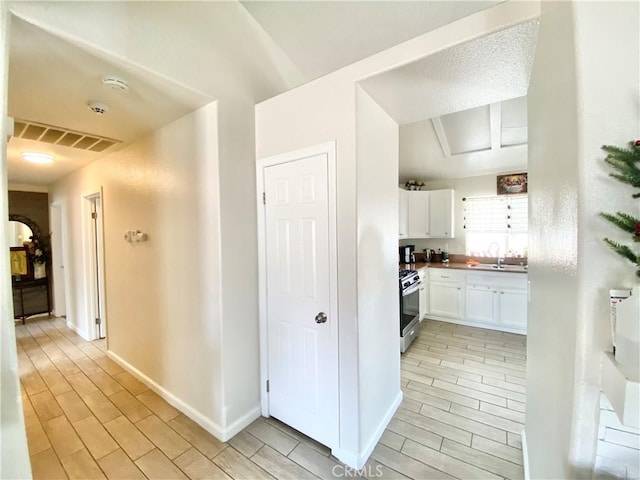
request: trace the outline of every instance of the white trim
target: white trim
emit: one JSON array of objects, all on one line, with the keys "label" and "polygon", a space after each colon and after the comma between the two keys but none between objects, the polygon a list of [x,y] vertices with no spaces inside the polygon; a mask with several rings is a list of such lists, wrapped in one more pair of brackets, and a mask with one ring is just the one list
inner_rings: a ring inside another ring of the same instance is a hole
[{"label": "white trim", "polygon": [[[314,146],[280,154],[258,160],[256,166],[256,190],[258,239],[259,313],[260,357],[260,393],[261,411],[263,416],[269,416],[269,396],[266,390],[266,383],[268,379],[267,296],[266,245],[265,212],[263,200],[264,184],[264,169],[271,166],[299,160],[305,158],[323,154],[327,156],[328,178],[328,214],[329,239],[330,311],[331,318],[337,318],[339,323],[337,297],[338,290],[337,283],[337,198],[336,175],[336,141],[331,141]],[[339,426],[339,383],[336,387],[338,405],[337,409],[335,445],[327,445],[332,448],[338,446],[340,437]],[[334,333],[335,356],[339,355],[338,342],[338,330],[336,326]],[[336,364],[339,372],[339,356]],[[337,383],[339,375],[335,375]]]},{"label": "white trim", "polygon": [[[527,335],[527,330],[521,328],[511,327],[501,324],[492,324],[469,321],[444,317],[427,313],[424,318],[448,323],[469,326],[515,334],[523,335]],[[500,275],[504,275],[502,272]]]},{"label": "white trim", "polygon": [[49,193],[49,189],[48,186],[44,185],[20,184],[21,183],[8,183],[8,191],[32,192],[39,193]]},{"label": "white trim", "polygon": [[501,143],[501,134],[502,122],[501,113],[502,115],[501,103],[494,103],[489,105],[490,109],[490,126],[491,148],[493,150],[498,150],[502,148]]},{"label": "white trim", "polygon": [[256,405],[228,427],[224,428],[170,392],[147,376],[118,355],[112,351],[108,350],[106,355],[113,360],[165,400],[222,442],[226,442],[249,425],[255,420],[260,417],[260,406]]},{"label": "white trim", "polygon": [[529,469],[528,450],[526,436],[526,430],[523,429],[521,436],[522,444],[523,465],[524,473],[524,480],[530,480],[531,478]]},{"label": "white trim", "polygon": [[67,317],[66,324],[66,326],[72,330],[76,333],[82,338],[87,341],[91,341],[95,339],[89,337],[88,332],[84,329],[80,328],[77,324],[73,323],[69,317]]},{"label": "white trim", "polygon": [[[50,202],[49,210],[50,224],[50,229],[53,235],[50,240],[51,244],[52,264],[51,262],[53,293],[53,314],[57,317],[67,316],[68,308],[68,299],[67,288],[69,284],[68,271],[65,267],[67,260],[67,250],[65,246],[66,235],[65,228],[65,214],[62,202],[58,201]],[[60,291],[61,284],[63,291],[61,295]],[[56,258],[55,263],[52,258]],[[58,304],[62,301],[63,305]]]},{"label": "white trim", "polygon": [[357,455],[339,448],[332,449],[332,454],[342,462],[352,468],[359,470],[363,468],[379,441],[403,400],[403,392],[400,391],[390,408],[380,423],[378,428],[365,448]]},{"label": "white trim", "polygon": [[[103,199],[102,186],[81,195],[81,206],[82,248],[83,262],[82,266],[84,307],[86,330],[90,340],[98,339],[98,329],[94,321],[96,317],[101,318],[106,332],[106,323],[104,263],[104,234]],[[98,199],[97,209],[97,217],[98,227],[94,237],[94,228],[91,221],[91,205],[94,199]],[[100,297],[99,312],[95,312],[96,295]],[[94,285],[97,277],[99,286]]]},{"label": "white trim", "polygon": [[451,158],[451,151],[445,131],[441,121],[440,117],[433,117],[432,119],[432,123],[435,132],[440,144],[443,154],[445,158]]}]

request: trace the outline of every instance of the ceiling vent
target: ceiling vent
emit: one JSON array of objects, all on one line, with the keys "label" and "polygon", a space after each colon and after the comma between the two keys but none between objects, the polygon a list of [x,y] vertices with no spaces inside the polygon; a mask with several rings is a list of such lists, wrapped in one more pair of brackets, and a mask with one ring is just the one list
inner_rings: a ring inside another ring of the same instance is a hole
[{"label": "ceiling vent", "polygon": [[104,115],[108,113],[109,109],[108,105],[104,103],[96,101],[90,101],[88,104],[88,108],[93,112],[98,115]]},{"label": "ceiling vent", "polygon": [[109,75],[103,77],[102,80],[103,85],[113,90],[119,91],[124,93],[128,93],[129,89],[128,83],[124,80],[118,77]]},{"label": "ceiling vent", "polygon": [[97,152],[101,152],[117,144],[121,143],[121,141],[107,138],[85,133],[73,131],[60,127],[16,119],[14,123],[14,137],[27,139],[79,149]]}]

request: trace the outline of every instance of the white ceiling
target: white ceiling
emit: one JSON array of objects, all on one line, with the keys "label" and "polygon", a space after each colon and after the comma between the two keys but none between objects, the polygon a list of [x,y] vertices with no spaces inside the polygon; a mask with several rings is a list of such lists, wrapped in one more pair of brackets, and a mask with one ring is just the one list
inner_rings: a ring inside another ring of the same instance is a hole
[{"label": "white ceiling", "polygon": [[526,95],[534,56],[539,22],[535,20],[468,42],[429,56],[423,59],[362,81],[361,86],[401,125],[411,123],[509,99]]},{"label": "white ceiling", "polygon": [[[12,23],[9,75],[9,115],[17,119],[46,124],[117,140],[121,143],[101,153],[96,153],[15,138],[8,143],[9,182],[47,185],[94,160],[206,104],[213,99],[148,71],[60,38],[15,17]],[[298,76],[298,82],[307,81],[450,22],[494,5],[500,1],[383,1],[311,2],[248,1],[241,3],[270,37],[264,36],[263,43],[273,42],[303,74]],[[431,56],[413,64],[364,81],[363,85],[399,123],[413,122],[525,94],[538,24],[532,22]],[[248,60],[235,52],[238,48],[253,52],[256,46],[248,39],[244,42],[231,39],[234,32],[204,27],[212,21],[204,15],[197,15],[188,22],[189,32],[199,32],[198,42],[205,41],[208,55],[227,53],[228,61],[241,66]],[[19,154],[26,149],[50,151],[58,160],[52,165],[29,165],[20,159]],[[107,89],[100,83],[103,75],[116,75],[129,81],[129,94]],[[232,14],[233,9],[220,8],[215,11],[217,23],[226,15],[235,22],[246,22],[254,29],[253,19]],[[86,106],[90,99],[110,104],[108,115],[96,116]],[[198,4],[186,2],[180,6],[182,12],[199,12]],[[154,12],[153,3],[133,3]],[[181,33],[184,27],[178,24],[173,35]],[[212,38],[201,37],[210,31]]]},{"label": "white ceiling", "polygon": [[526,138],[526,97],[535,51],[539,21],[534,20],[454,47],[401,67],[362,81],[361,85],[400,125],[400,182],[411,179],[432,180],[447,178],[456,178],[521,170],[527,170],[527,148],[521,141]]},{"label": "white ceiling", "polygon": [[444,1],[408,1],[404,0],[386,1],[261,1],[241,1],[242,4],[309,80],[321,76],[444,25],[502,2],[502,0]]},{"label": "white ceiling", "polygon": [[[96,159],[210,102],[209,98],[131,65],[119,62],[95,51],[91,52],[36,27],[18,18],[13,18],[12,23],[10,51],[8,114],[15,119],[50,125],[117,140],[123,143],[99,153],[14,137],[8,144],[8,170],[9,182],[42,185],[50,184]],[[53,164],[43,165],[28,164],[19,157],[22,151],[42,151],[55,154],[56,160]],[[127,80],[130,88],[128,94],[103,86],[101,79],[106,75],[115,75]],[[109,114],[98,116],[88,109],[87,104],[91,100],[98,100],[109,105]]]}]

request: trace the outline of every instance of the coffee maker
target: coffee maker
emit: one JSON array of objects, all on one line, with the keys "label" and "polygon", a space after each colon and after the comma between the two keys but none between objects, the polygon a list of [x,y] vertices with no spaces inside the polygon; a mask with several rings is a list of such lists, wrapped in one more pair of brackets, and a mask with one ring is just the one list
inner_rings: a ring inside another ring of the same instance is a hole
[{"label": "coffee maker", "polygon": [[405,263],[409,264],[411,263],[415,263],[415,258],[414,253],[415,249],[415,245],[407,245],[399,247],[399,263]]}]

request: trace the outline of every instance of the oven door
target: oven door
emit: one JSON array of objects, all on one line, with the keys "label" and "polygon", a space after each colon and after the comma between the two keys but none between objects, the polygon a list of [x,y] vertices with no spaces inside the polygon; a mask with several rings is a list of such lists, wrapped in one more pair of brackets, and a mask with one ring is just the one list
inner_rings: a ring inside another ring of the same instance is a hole
[{"label": "oven door", "polygon": [[402,292],[400,296],[400,335],[404,337],[404,331],[411,322],[419,316],[419,293],[420,281]]}]

